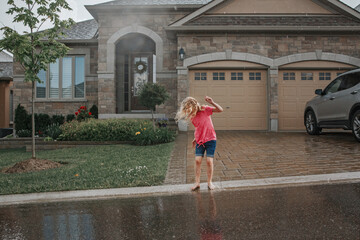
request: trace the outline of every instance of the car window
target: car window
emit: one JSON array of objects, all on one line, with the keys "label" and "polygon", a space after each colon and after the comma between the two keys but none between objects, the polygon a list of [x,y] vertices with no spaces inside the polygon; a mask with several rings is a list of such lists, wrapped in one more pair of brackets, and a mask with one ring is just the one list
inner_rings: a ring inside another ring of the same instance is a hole
[{"label": "car window", "polygon": [[340,85],[340,90],[343,90],[351,88],[360,83],[360,73],[354,73],[346,75],[342,82],[341,87]]},{"label": "car window", "polygon": [[338,78],[336,79],[327,86],[325,90],[324,89],[325,94],[337,92],[338,91],[342,81],[342,78]]}]

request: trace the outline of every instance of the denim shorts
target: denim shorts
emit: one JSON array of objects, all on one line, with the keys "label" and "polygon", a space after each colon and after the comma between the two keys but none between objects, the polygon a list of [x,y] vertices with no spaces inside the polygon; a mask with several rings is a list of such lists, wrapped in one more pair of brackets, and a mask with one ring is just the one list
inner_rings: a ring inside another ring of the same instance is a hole
[{"label": "denim shorts", "polygon": [[199,145],[200,144],[196,144],[196,148],[195,153],[196,156],[200,156],[204,157],[205,150],[206,152],[206,156],[209,157],[214,158],[214,155],[216,147],[216,140],[210,140],[212,141],[204,142],[206,143]]}]

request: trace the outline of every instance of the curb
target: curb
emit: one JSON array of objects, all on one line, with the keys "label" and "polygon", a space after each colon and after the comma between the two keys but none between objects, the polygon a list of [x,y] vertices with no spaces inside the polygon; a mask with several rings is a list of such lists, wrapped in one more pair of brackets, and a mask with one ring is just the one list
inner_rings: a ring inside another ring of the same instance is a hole
[{"label": "curb", "polygon": [[[167,185],[147,187],[120,188],[112,189],[86,190],[59,192],[37,193],[8,195],[0,196],[0,206],[5,205],[25,204],[51,202],[76,201],[83,200],[94,200],[108,198],[135,197],[152,196],[164,194],[173,195],[173,194],[190,193],[190,188],[193,184],[183,184],[179,185]],[[360,182],[360,172],[349,172],[347,173],[342,173],[288,177],[271,178],[248,180],[242,180],[219,182],[213,182],[216,187],[215,191],[238,189],[244,189],[248,190],[256,188],[283,187],[290,187],[302,185],[331,184],[342,182]],[[206,183],[201,183],[201,189],[206,189],[208,192]]]}]

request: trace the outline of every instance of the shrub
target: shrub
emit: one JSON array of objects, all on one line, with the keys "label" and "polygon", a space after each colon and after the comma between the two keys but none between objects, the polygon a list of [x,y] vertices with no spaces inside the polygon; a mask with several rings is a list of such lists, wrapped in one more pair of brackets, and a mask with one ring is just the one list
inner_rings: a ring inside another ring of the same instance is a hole
[{"label": "shrub", "polygon": [[140,120],[118,119],[110,119],[104,120],[88,119],[88,120],[79,122],[75,121],[65,123],[59,128],[62,130],[62,134],[60,135],[59,140],[80,141],[135,141],[135,133],[141,129],[147,128],[151,127],[151,122],[147,120]]},{"label": "shrub", "polygon": [[27,129],[21,129],[15,133],[20,137],[31,137],[32,133],[31,130]]},{"label": "shrub", "polygon": [[87,110],[86,106],[80,106],[80,107],[76,113],[75,111],[76,118],[78,121],[82,121],[90,118],[93,118],[92,113]]},{"label": "shrub", "polygon": [[90,109],[90,111],[96,120],[97,118],[98,120],[98,109],[96,105],[94,104]]},{"label": "shrub", "polygon": [[51,123],[51,119],[49,115],[48,114],[44,114],[40,113],[41,114],[35,114],[35,132],[39,133],[40,136],[43,131],[44,133],[46,129]]},{"label": "shrub", "polygon": [[66,122],[70,122],[76,118],[77,117],[73,114],[68,114],[66,117]]},{"label": "shrub", "polygon": [[55,140],[60,136],[62,132],[60,128],[60,125],[56,123],[54,123],[48,126],[47,127],[45,131],[45,135],[49,137],[50,137]]},{"label": "shrub", "polygon": [[156,128],[154,132],[153,129],[142,129],[139,131],[135,133],[135,142],[133,142],[137,145],[152,145],[157,144],[166,143],[174,141],[176,135],[175,131],[173,131],[167,128]]},{"label": "shrub", "polygon": [[17,132],[21,130],[31,130],[31,115],[28,114],[24,107],[19,104],[16,109],[15,112],[15,121],[14,119],[15,124],[15,128],[16,132]]},{"label": "shrub", "polygon": [[62,125],[65,121],[65,117],[62,115],[53,115],[51,118],[51,123],[54,124]]}]

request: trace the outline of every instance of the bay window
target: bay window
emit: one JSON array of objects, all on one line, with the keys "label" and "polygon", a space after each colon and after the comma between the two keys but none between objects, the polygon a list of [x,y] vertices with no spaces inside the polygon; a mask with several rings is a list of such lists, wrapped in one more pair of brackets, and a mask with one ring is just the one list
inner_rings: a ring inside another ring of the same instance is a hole
[{"label": "bay window", "polygon": [[38,75],[39,79],[43,82],[36,84],[36,99],[61,99],[65,100],[70,99],[85,98],[85,60],[84,56],[67,56],[62,58],[58,59],[54,63],[50,63],[48,67],[48,71],[41,70]]}]

